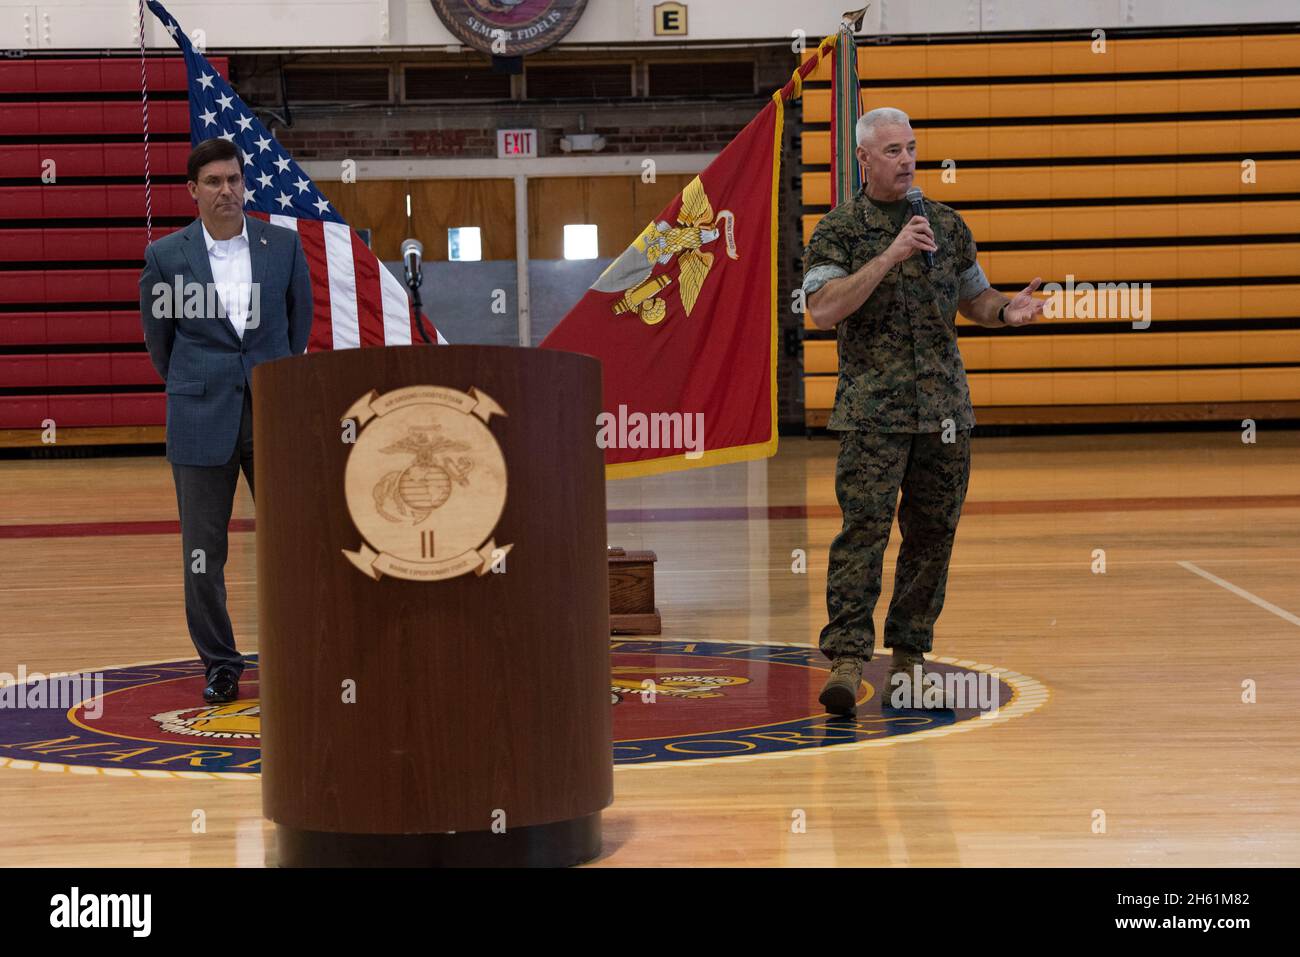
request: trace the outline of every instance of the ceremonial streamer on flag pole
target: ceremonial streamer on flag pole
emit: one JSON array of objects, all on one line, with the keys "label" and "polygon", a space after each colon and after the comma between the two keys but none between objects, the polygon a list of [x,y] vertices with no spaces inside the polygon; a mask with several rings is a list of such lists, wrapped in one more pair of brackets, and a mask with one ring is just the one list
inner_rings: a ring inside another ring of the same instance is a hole
[{"label": "ceremonial streamer on flag pole", "polygon": [[856,30],[860,28],[865,8],[846,15],[836,36],[832,75],[831,152],[831,193],[830,204],[832,208],[853,198],[862,186],[862,171],[856,156],[856,124],[861,115],[861,93],[857,63]]},{"label": "ceremonial streamer on flag pole", "polygon": [[[757,116],[631,243],[542,342],[541,347],[584,353],[602,360],[604,389],[598,442],[604,446],[607,478],[623,478],[761,458],[774,454],[777,446],[777,309],[790,307],[777,282],[778,197],[785,102],[801,97],[803,81],[835,47],[838,36],[826,37]],[[697,447],[682,448],[691,423],[699,423]],[[600,436],[619,440],[606,445]]]},{"label": "ceremonial streamer on flag pole", "polygon": [[[308,351],[377,346],[410,345],[419,334],[409,296],[404,284],[383,265],[226,81],[196,49],[175,19],[155,0],[146,3],[180,48],[185,58],[192,145],[219,136],[239,147],[245,179],[245,213],[299,232],[312,283],[313,324]],[[147,110],[147,92],[142,74],[142,96]],[[447,342],[438,332],[438,344]]]}]

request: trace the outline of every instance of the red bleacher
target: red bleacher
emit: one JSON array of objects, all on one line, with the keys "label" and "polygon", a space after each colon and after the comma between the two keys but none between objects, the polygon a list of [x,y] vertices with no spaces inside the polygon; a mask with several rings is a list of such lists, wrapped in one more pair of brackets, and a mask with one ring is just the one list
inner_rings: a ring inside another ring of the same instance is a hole
[{"label": "red bleacher", "polygon": [[[140,60],[125,57],[83,58],[31,58],[0,61],[0,127],[8,138],[30,138],[30,142],[0,144],[0,167],[11,184],[0,186],[0,391],[0,429],[39,430],[48,418],[61,427],[163,425],[166,396],[144,350],[137,303],[139,274],[146,238],[142,118],[139,100],[108,95],[139,91]],[[154,177],[183,175],[188,154],[188,106],[184,99],[150,99],[150,135],[184,134],[185,140],[151,141],[149,167]],[[177,229],[176,219],[194,217],[194,206],[183,183],[153,183],[154,240]],[[152,58],[146,66],[150,93],[184,93],[186,76],[183,58]],[[124,133],[139,138],[129,142],[99,142],[106,137],[121,139]],[[52,160],[56,182],[43,181]],[[224,58],[209,58],[225,74]],[[148,392],[122,388],[148,386]]]}]

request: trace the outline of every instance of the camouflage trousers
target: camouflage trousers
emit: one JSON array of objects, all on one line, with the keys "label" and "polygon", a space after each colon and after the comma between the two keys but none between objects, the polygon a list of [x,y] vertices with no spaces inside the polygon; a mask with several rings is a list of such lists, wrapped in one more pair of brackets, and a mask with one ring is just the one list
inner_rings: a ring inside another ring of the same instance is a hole
[{"label": "camouflage trousers", "polygon": [[969,479],[970,463],[970,430],[962,430],[951,443],[941,442],[941,433],[920,434],[843,431],[836,473],[836,494],[843,513],[843,529],[831,543],[827,584],[828,623],[821,632],[820,648],[829,659],[850,654],[869,661],[875,645],[874,609],[880,595],[883,561],[900,489],[903,495],[898,510],[902,542],[896,566],[894,589],[884,627],[884,647],[904,647],[924,652],[932,649],[934,624],[943,607],[950,555]]}]

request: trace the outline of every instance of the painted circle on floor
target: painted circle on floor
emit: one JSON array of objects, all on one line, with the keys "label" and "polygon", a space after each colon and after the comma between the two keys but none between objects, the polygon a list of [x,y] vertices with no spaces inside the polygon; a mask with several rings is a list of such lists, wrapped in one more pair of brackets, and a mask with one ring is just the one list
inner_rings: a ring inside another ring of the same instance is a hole
[{"label": "painted circle on floor", "polygon": [[[797,645],[617,639],[610,642],[615,767],[730,761],[889,744],[971,730],[1029,712],[1047,701],[1048,690],[1033,679],[1007,669],[954,658],[929,656],[916,699],[882,695],[889,658],[881,655],[866,665],[855,716],[831,718],[817,701],[829,664],[817,649]],[[261,764],[257,656],[249,656],[237,702],[213,706],[202,702],[203,672],[198,661],[177,661],[60,675],[0,675],[0,767],[128,776],[256,779]]]}]

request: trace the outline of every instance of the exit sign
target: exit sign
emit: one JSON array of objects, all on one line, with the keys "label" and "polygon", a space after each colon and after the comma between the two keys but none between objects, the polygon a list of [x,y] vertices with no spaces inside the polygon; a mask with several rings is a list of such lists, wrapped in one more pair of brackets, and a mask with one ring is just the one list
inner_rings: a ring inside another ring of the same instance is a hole
[{"label": "exit sign", "polygon": [[537,129],[517,129],[515,130],[497,130],[497,136],[498,158],[537,158]]}]

